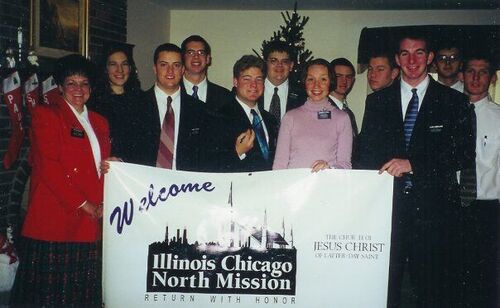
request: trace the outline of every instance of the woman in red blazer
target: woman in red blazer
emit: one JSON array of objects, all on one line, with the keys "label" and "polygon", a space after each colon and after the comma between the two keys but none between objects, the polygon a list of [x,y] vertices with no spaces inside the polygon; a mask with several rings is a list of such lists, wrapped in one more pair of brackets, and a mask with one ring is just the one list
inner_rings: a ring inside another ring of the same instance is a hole
[{"label": "woman in red blazer", "polygon": [[20,264],[11,296],[11,306],[79,306],[101,306],[101,286],[100,261],[98,257],[97,243],[101,236],[99,219],[102,215],[103,180],[98,167],[101,160],[107,158],[110,152],[109,129],[106,120],[98,114],[87,110],[85,104],[90,96],[94,73],[91,62],[79,55],[71,55],[59,59],[56,64],[55,78],[62,95],[55,105],[37,107],[32,116],[31,149],[32,173],[31,177],[29,207],[23,226],[20,250]]}]

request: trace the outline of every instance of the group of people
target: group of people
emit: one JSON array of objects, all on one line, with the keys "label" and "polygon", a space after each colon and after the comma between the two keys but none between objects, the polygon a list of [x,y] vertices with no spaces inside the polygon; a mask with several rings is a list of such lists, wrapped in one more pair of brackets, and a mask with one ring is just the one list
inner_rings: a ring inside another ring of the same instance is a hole
[{"label": "group of people", "polygon": [[[314,59],[307,63],[301,77],[302,89],[289,80],[295,58],[294,51],[285,42],[273,41],[263,49],[263,60],[253,55],[242,56],[233,66],[233,87],[231,91],[207,80],[207,70],[211,63],[211,49],[206,40],[196,34],[186,38],[179,47],[170,43],[159,45],[154,52],[152,68],[157,81],[148,91],[142,92],[130,49],[117,46],[109,49],[96,72],[88,60],[78,55],[63,56],[56,64],[55,77],[62,95],[55,105],[36,107],[32,120],[30,157],[33,165],[29,204],[19,248],[21,260],[11,298],[12,306],[101,306],[99,246],[103,175],[109,167],[105,160],[115,160],[176,170],[219,172],[249,172],[291,168],[310,168],[314,173],[324,169],[369,169],[387,172],[395,177],[388,306],[400,307],[403,273],[408,273],[418,307],[494,307],[498,302],[498,222],[500,175],[500,107],[489,98],[488,87],[496,78],[493,60],[477,53],[464,60],[456,48],[431,51],[426,37],[412,33],[401,37],[396,55],[374,54],[369,61],[368,82],[374,92],[367,97],[364,118],[359,136],[355,118],[347,103],[347,97],[355,81],[355,68],[345,57],[332,60]],[[474,175],[476,190],[463,197],[466,175]],[[432,63],[439,73],[438,83],[427,74]],[[462,80],[467,96],[449,87]],[[453,74],[448,72],[455,63],[458,68]]]}]

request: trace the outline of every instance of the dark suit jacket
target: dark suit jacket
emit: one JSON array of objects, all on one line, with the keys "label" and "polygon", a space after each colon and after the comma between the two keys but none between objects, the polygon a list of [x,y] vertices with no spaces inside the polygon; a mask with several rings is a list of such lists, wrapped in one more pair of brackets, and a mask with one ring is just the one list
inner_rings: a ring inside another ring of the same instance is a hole
[{"label": "dark suit jacket", "polygon": [[[296,87],[289,83],[289,93],[288,91],[286,110],[287,112],[304,104],[307,99],[307,95],[304,89],[300,88],[301,87]],[[264,110],[264,95],[263,95],[259,98],[258,102],[259,110]]]},{"label": "dark suit jacket", "polygon": [[[223,87],[211,82],[207,79],[207,95],[205,104],[208,109],[215,111],[219,110],[221,107],[230,101],[232,97],[231,92],[227,89]],[[183,83],[181,83],[181,87],[183,92],[187,93],[185,87]]]},{"label": "dark suit jacket", "polygon": [[[202,151],[205,145],[203,135],[206,129],[206,122],[207,116],[205,107],[183,91],[181,91],[180,118],[179,129],[176,150],[176,170],[199,171],[203,171],[203,167],[204,163]],[[138,115],[142,122],[142,128],[137,136],[141,141],[139,150],[141,153],[141,163],[146,165],[155,166],[156,162],[161,130],[161,126],[159,118],[159,113],[154,90],[154,86],[144,93],[144,114]]]},{"label": "dark suit jacket", "polygon": [[271,114],[261,109],[259,109],[266,127],[269,137],[269,159],[266,161],[262,156],[260,147],[256,139],[255,139],[253,148],[246,153],[246,159],[240,160],[235,150],[235,143],[238,136],[252,126],[245,112],[234,97],[231,102],[227,104],[220,109],[219,120],[213,121],[219,123],[217,127],[218,134],[211,134],[219,138],[214,143],[218,144],[214,149],[217,153],[211,155],[213,161],[216,162],[211,171],[228,172],[247,172],[271,170],[276,147],[278,131],[277,122]]},{"label": "dark suit jacket", "polygon": [[[361,132],[358,138],[358,150],[353,162],[354,167],[360,169],[378,169],[392,158],[401,158],[410,160],[413,171],[413,188],[425,210],[421,211],[424,215],[439,217],[439,211],[451,203],[458,204],[459,198],[456,172],[475,162],[475,145],[472,133],[472,115],[466,96],[438,83],[431,78],[427,91],[421,105],[413,131],[408,151],[405,146],[403,120],[401,105],[400,82],[396,81],[389,87],[371,94],[367,97],[364,118]],[[402,192],[405,178],[395,178],[395,197]]]}]

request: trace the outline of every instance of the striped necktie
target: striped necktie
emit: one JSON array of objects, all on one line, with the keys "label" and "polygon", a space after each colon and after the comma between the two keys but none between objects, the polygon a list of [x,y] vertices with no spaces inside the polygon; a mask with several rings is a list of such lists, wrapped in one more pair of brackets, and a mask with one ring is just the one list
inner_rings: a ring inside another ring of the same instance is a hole
[{"label": "striped necktie", "polygon": [[411,90],[413,94],[408,105],[405,115],[404,124],[404,131],[406,150],[408,150],[412,134],[413,129],[417,118],[418,112],[419,99],[417,93],[417,88],[416,90],[415,88]]},{"label": "striped necktie", "polygon": [[158,150],[156,166],[162,168],[168,169],[172,169],[173,167],[174,139],[175,141],[175,121],[174,112],[172,106],[172,100],[171,96],[168,96],[167,101],[167,109],[162,125],[161,129],[159,146]]},{"label": "striped necktie", "polygon": [[269,159],[269,148],[266,139],[264,129],[262,123],[262,121],[260,117],[254,109],[251,109],[251,113],[253,117],[252,126],[255,132],[256,137],[260,147],[262,155],[266,161]]}]

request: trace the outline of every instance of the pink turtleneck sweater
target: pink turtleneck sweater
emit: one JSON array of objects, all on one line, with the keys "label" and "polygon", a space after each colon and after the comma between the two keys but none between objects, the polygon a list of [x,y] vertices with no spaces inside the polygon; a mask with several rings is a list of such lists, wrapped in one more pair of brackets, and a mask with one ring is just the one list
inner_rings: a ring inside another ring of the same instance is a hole
[{"label": "pink turtleneck sweater", "polygon": [[[326,98],[319,102],[313,102],[308,99],[304,105],[286,113],[282,121],[280,128],[277,147],[273,167],[273,169],[304,168],[310,168],[315,161],[322,160],[327,161],[331,168],[346,169],[352,168],[351,162],[352,144],[352,130],[349,117],[347,113],[332,106]],[[318,119],[318,112],[324,110],[331,111],[331,119]]]}]

